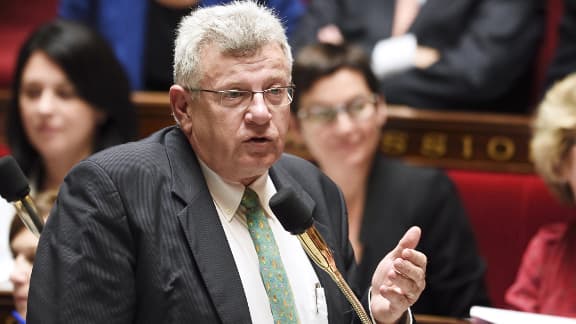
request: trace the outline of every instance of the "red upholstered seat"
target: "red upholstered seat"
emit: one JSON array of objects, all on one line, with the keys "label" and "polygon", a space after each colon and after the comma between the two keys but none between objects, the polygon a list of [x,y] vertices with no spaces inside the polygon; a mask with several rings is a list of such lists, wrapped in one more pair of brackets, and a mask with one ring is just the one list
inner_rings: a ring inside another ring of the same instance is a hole
[{"label": "red upholstered seat", "polygon": [[4,156],[9,154],[9,152],[8,148],[1,144],[0,145],[0,157]]},{"label": "red upholstered seat", "polygon": [[6,88],[10,83],[19,48],[30,32],[40,24],[55,17],[56,16],[57,0],[28,0],[24,1],[0,1],[0,42],[1,46],[0,55],[0,87]]},{"label": "red upholstered seat", "polygon": [[532,105],[534,108],[538,104],[542,97],[546,79],[547,70],[554,57],[558,43],[559,26],[564,10],[563,0],[546,0],[546,23],[544,33],[540,45],[534,71],[534,81],[532,95]]},{"label": "red upholstered seat", "polygon": [[449,170],[448,173],[457,186],[466,208],[479,245],[480,252],[487,263],[487,281],[489,293],[494,306],[506,308],[504,297],[505,291],[513,282],[522,257],[523,252],[529,240],[539,227],[543,224],[555,221],[562,221],[576,214],[575,210],[560,204],[552,197],[542,180],[534,174],[522,174],[494,173],[458,170]]}]

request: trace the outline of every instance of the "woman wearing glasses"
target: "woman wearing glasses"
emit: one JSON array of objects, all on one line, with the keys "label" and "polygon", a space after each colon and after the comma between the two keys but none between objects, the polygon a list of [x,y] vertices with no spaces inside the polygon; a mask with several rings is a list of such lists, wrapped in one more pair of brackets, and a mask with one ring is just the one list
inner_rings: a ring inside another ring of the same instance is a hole
[{"label": "woman wearing glasses", "polygon": [[293,125],[317,164],[342,190],[347,204],[349,217],[349,235],[359,267],[355,284],[362,290],[370,286],[370,275],[387,252],[393,248],[406,230],[414,225],[422,227],[422,236],[419,247],[428,257],[426,289],[413,307],[414,313],[461,317],[468,316],[471,305],[485,305],[489,303],[484,283],[485,266],[478,254],[474,236],[454,185],[443,171],[409,166],[399,161],[386,158],[378,150],[382,127],[386,121],[386,107],[383,98],[377,94],[379,84],[370,69],[369,62],[360,48],[318,44],[301,49],[294,64],[293,78],[296,88],[293,105]]}]

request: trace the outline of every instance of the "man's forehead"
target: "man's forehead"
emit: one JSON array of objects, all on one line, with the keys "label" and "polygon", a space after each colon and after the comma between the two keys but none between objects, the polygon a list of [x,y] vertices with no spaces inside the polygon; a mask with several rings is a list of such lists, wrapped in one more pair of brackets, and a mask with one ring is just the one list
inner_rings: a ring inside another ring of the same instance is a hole
[{"label": "man's forehead", "polygon": [[287,60],[286,54],[280,44],[273,42],[262,44],[245,44],[239,47],[225,47],[215,42],[209,42],[202,45],[200,52],[201,59],[204,60],[216,56],[224,58],[242,60],[247,60],[257,56],[265,52],[268,54],[273,53],[278,55]]}]

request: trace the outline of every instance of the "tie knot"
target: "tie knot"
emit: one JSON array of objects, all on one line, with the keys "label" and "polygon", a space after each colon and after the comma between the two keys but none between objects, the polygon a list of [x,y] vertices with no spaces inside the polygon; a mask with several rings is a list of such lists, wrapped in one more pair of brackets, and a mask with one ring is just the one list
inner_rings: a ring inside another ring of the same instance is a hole
[{"label": "tie knot", "polygon": [[260,204],[258,196],[256,192],[250,188],[246,186],[243,196],[241,200],[241,205],[245,207],[245,208],[249,210],[253,210],[256,208],[260,207]]}]

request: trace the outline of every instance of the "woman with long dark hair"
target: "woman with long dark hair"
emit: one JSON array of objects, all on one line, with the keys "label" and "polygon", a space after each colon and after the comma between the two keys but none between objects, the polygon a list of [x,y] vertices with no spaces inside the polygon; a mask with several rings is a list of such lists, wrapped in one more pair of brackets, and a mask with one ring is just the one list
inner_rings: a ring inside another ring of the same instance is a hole
[{"label": "woman with long dark hair", "polygon": [[[13,76],[11,104],[7,113],[6,136],[10,151],[28,177],[34,194],[58,189],[68,171],[78,162],[96,151],[134,139],[137,132],[136,111],[131,101],[129,81],[107,42],[95,32],[81,24],[62,20],[55,20],[41,26],[33,32],[21,47]],[[0,244],[0,282],[7,282],[12,262],[7,246],[6,230],[14,212],[11,205],[0,199],[0,219],[7,224],[0,224],[0,236],[4,238]]]}]

